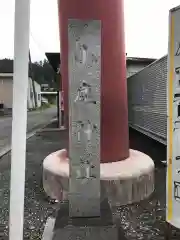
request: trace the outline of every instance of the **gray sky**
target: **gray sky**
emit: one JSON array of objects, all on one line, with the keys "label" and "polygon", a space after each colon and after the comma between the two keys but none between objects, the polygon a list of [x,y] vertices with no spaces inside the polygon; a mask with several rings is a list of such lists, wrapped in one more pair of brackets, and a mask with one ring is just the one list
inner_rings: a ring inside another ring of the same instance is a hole
[{"label": "gray sky", "polygon": [[[125,15],[126,49],[128,56],[147,57],[154,57],[159,58],[167,53],[168,33],[168,17],[169,9],[180,4],[179,0],[124,0],[125,4]],[[30,44],[32,55],[32,60],[43,60],[45,51],[51,51],[53,52],[60,51],[58,23],[57,0],[31,0],[31,29]],[[13,58],[14,24],[14,0],[0,0],[0,28],[1,32],[0,43],[0,58],[8,57]]]}]

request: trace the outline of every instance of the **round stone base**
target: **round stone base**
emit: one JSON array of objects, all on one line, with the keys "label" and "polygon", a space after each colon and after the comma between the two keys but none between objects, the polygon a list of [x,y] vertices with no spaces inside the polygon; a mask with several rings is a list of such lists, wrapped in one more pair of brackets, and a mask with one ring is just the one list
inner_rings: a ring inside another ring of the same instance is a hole
[{"label": "round stone base", "polygon": [[[122,205],[131,204],[135,202],[138,202],[149,197],[154,190],[154,162],[150,157],[145,154],[135,150],[130,150],[130,157],[124,160],[118,162],[108,163],[100,163],[100,175],[101,185],[103,189],[103,192],[109,200],[111,205]],[[67,156],[67,152],[64,148],[63,150],[58,151],[51,154],[46,157],[43,163],[43,183],[44,189],[47,195],[52,198],[60,201],[68,199],[69,183],[69,160]]]}]

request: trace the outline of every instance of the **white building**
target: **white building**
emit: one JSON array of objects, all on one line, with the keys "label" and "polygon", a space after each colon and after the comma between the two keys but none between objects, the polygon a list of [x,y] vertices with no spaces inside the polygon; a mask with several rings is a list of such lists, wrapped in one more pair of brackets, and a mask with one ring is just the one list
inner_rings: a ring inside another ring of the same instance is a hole
[{"label": "white building", "polygon": [[126,60],[127,77],[127,78],[143,69],[143,68],[147,66],[156,60],[156,59],[149,58],[127,57]]},{"label": "white building", "polygon": [[[7,109],[12,109],[13,101],[13,73],[0,73],[0,103],[3,104],[4,108]],[[28,93],[28,97],[27,101],[28,109],[31,109],[35,108],[35,95],[36,93],[37,103],[37,107],[40,107],[41,105],[41,89],[40,85],[36,82],[34,82],[35,93],[34,95],[32,80],[29,76]]]}]

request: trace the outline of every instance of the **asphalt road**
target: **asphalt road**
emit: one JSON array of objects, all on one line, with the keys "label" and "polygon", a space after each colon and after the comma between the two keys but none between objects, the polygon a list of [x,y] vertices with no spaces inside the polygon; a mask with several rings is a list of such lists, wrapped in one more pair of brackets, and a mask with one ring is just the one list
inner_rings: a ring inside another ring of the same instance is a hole
[{"label": "asphalt road", "polygon": [[[56,107],[51,107],[53,108],[49,108],[42,111],[38,111],[28,112],[27,119],[27,133],[30,133],[50,122],[55,116],[56,118],[56,111],[57,113]],[[12,124],[12,117],[0,117],[0,153],[11,144],[11,140]]]}]

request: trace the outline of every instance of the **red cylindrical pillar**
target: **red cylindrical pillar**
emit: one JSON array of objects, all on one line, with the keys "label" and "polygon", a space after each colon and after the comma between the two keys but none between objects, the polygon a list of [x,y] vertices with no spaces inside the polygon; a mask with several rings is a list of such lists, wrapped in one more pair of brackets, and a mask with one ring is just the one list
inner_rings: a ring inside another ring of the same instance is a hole
[{"label": "red cylindrical pillar", "polygon": [[115,162],[127,158],[129,155],[128,121],[127,98],[126,66],[126,64],[124,33],[124,19],[123,0],[59,0],[59,14],[60,28],[61,50],[61,61],[64,96],[66,123],[68,118],[68,19],[79,19],[88,20],[92,19],[97,20],[101,20],[102,26],[102,50],[101,57],[102,55],[101,64],[101,116],[101,162]]}]

